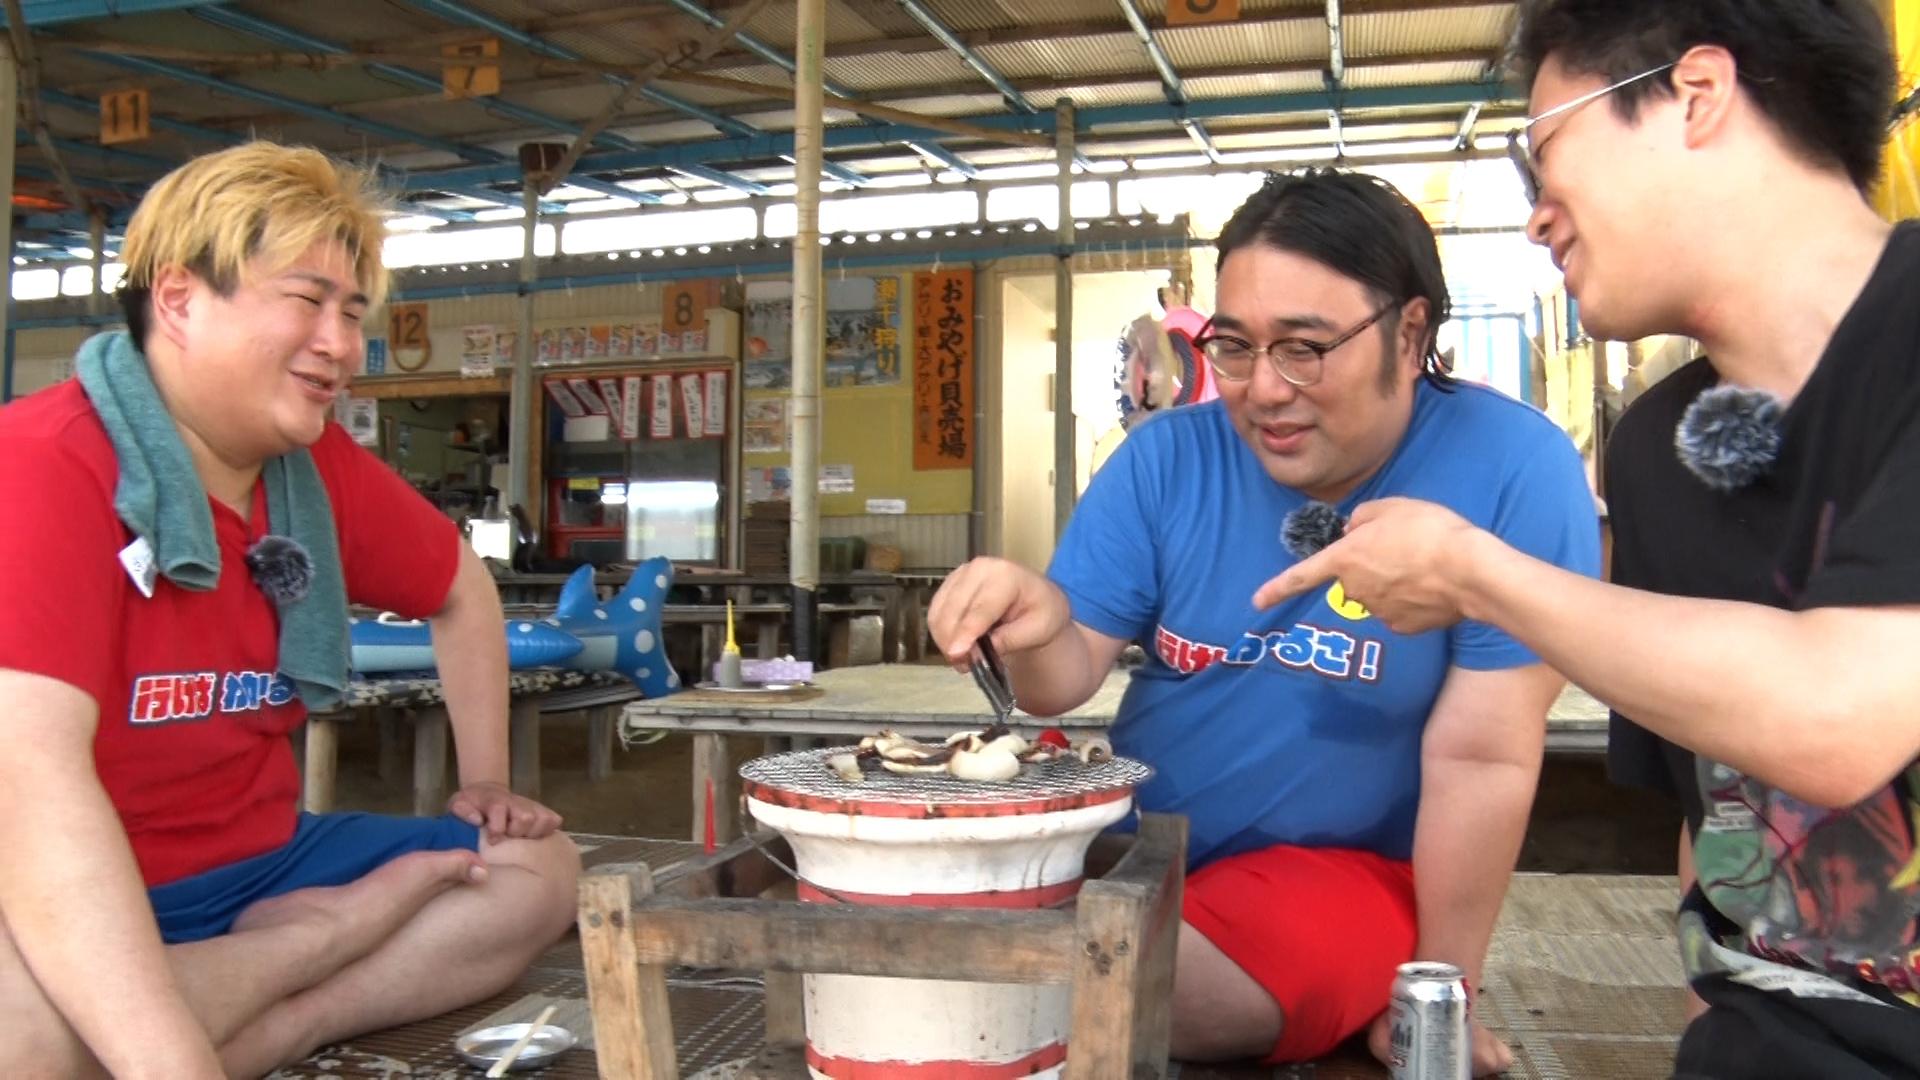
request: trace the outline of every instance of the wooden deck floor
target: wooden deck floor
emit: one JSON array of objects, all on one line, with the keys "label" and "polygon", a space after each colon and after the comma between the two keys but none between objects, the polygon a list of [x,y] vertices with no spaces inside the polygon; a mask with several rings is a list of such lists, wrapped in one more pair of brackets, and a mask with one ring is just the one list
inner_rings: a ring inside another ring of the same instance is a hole
[{"label": "wooden deck floor", "polygon": [[[1522,874],[1515,877],[1492,945],[1481,1001],[1482,1015],[1516,1050],[1516,1065],[1507,1075],[1532,1080],[1632,1080],[1667,1076],[1684,1003],[1681,974],[1672,932],[1673,879],[1643,876]],[[515,1074],[553,1078],[597,1077],[578,941],[571,935],[546,953],[518,983],[496,998],[431,1021],[370,1034],[274,1074],[276,1078],[461,1078],[479,1075],[454,1056],[451,1042],[458,1033],[489,1024],[532,1019],[549,1003],[560,1006],[555,1020],[585,1035],[584,1045],[538,1073]],[[756,1051],[762,1034],[761,993],[755,973],[682,972],[672,981],[672,1002],[682,1076],[719,1080],[734,1071],[728,1065]],[[1263,1080],[1292,1077],[1326,1080],[1386,1076],[1355,1046],[1327,1060],[1289,1069],[1185,1066],[1175,1073],[1182,1080]],[[676,841],[580,836],[588,866],[642,860],[660,868],[696,853],[695,845]]]}]

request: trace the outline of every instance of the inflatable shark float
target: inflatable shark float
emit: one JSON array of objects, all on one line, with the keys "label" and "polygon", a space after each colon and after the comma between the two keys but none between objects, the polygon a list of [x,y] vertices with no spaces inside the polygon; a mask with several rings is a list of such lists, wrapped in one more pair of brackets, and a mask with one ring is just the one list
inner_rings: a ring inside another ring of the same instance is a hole
[{"label": "inflatable shark float", "polygon": [[[672,576],[672,562],[662,556],[637,564],[627,585],[613,598],[601,604],[596,597],[593,566],[580,566],[564,585],[554,616],[537,620],[511,619],[504,625],[510,669],[558,667],[584,671],[615,671],[631,679],[647,698],[663,697],[680,689],[680,680],[667,661],[660,627],[663,604]],[[362,675],[431,671],[435,666],[428,623],[417,620],[396,620],[385,614],[376,619],[353,619],[350,630],[352,671]]]}]

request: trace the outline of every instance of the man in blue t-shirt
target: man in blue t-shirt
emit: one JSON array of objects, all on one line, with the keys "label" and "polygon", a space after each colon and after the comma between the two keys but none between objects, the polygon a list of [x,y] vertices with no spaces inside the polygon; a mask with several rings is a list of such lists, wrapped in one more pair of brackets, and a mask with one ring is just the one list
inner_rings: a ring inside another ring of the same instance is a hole
[{"label": "man in blue t-shirt", "polygon": [[[1174,1054],[1188,1060],[1309,1060],[1369,1026],[1375,1054],[1385,1054],[1384,1011],[1396,965],[1418,957],[1457,964],[1474,986],[1525,828],[1544,742],[1544,716],[1563,680],[1502,631],[1471,621],[1416,635],[1395,634],[1332,586],[1263,613],[1250,600],[1260,583],[1296,562],[1281,541],[1290,514],[1314,500],[1347,512],[1362,501],[1403,494],[1442,503],[1520,549],[1586,575],[1598,571],[1598,523],[1579,459],[1568,439],[1541,414],[1492,391],[1446,378],[1434,342],[1450,307],[1433,234],[1418,211],[1387,183],[1358,173],[1318,170],[1273,178],[1231,218],[1219,238],[1218,310],[1199,343],[1219,379],[1220,401],[1166,413],[1134,432],[1088,487],[1045,577],[1002,559],[978,559],[955,571],[933,601],[928,627],[956,664],[991,627],[1024,709],[1045,716],[1074,708],[1095,693],[1128,641],[1144,645],[1148,663],[1133,677],[1112,732],[1117,751],[1153,764],[1158,774],[1140,793],[1141,807],[1189,817],[1193,852],[1176,973]],[[1475,1024],[1476,1072],[1505,1068],[1511,1053]]]}]

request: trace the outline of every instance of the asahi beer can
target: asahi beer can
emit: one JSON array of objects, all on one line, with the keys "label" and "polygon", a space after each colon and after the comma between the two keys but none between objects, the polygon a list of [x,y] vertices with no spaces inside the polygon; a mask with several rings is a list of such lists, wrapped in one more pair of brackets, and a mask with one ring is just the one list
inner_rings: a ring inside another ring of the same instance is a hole
[{"label": "asahi beer can", "polygon": [[1390,1067],[1393,1080],[1470,1080],[1472,1073],[1472,1045],[1468,1019],[1468,994],[1462,970],[1453,965],[1434,962],[1414,962],[1400,965],[1393,985],[1390,1007]]}]

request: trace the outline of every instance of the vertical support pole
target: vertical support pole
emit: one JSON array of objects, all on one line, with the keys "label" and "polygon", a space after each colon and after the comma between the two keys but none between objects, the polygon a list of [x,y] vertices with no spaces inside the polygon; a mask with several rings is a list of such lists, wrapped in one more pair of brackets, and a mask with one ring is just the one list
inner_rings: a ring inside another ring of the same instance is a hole
[{"label": "vertical support pole", "polygon": [[13,393],[15,354],[15,338],[10,323],[12,308],[11,276],[13,271],[12,204],[18,100],[18,75],[16,62],[10,49],[0,49],[0,186],[0,204],[10,211],[0,215],[0,339],[4,339],[4,357],[0,359],[0,404],[12,399]]},{"label": "vertical support pole", "polygon": [[793,433],[790,573],[795,654],[799,659],[817,659],[815,597],[818,584],[818,484],[821,429],[820,392],[824,331],[819,219],[820,180],[823,157],[823,85],[825,0],[798,0],[795,60],[795,178],[796,232],[793,245],[792,364],[791,396]]},{"label": "vertical support pole", "polygon": [[1072,168],[1075,155],[1075,114],[1071,100],[1063,97],[1056,102],[1056,146],[1059,219],[1056,233],[1055,310],[1056,369],[1054,383],[1054,530],[1056,538],[1063,532],[1075,504],[1077,495],[1077,444],[1072,401],[1073,290],[1072,279],[1072,255],[1075,237],[1071,208]]},{"label": "vertical support pole", "polygon": [[537,406],[532,376],[534,340],[534,287],[538,274],[536,247],[539,205],[539,191],[532,172],[524,169],[527,148],[523,148],[523,253],[519,271],[519,292],[518,324],[510,392],[508,508],[515,505],[523,507],[531,520],[538,521],[544,516],[533,498],[534,478],[530,476],[533,411]]},{"label": "vertical support pole", "polygon": [[105,261],[105,213],[96,206],[89,215],[92,290],[89,296],[88,312],[96,317],[106,314],[107,299],[102,280]]}]

